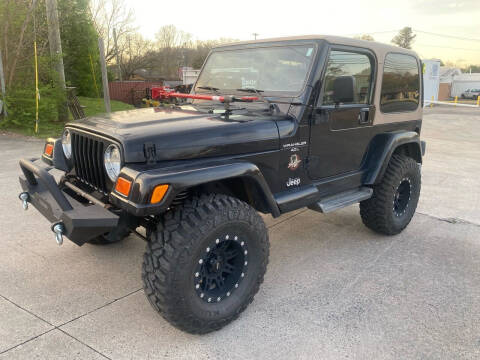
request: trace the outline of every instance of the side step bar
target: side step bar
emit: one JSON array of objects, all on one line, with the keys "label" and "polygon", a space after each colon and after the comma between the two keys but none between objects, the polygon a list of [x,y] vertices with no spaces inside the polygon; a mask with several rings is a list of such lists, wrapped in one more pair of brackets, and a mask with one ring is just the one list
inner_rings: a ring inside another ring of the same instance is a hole
[{"label": "side step bar", "polygon": [[313,210],[318,211],[324,213],[328,213],[339,209],[359,202],[365,200],[369,199],[373,193],[373,189],[368,187],[360,187],[360,188],[343,192],[332,196],[327,197],[316,203],[307,207]]}]

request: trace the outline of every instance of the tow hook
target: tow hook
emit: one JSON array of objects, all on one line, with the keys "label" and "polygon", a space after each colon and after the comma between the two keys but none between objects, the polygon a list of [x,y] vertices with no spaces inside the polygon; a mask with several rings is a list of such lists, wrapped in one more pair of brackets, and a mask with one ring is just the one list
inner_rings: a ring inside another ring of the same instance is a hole
[{"label": "tow hook", "polygon": [[19,194],[19,198],[22,202],[23,209],[26,211],[27,209],[28,211],[28,202],[30,198],[29,194],[27,192],[23,192]]},{"label": "tow hook", "polygon": [[65,230],[64,224],[60,222],[56,223],[54,223],[51,228],[52,230],[55,234],[55,239],[58,245],[61,246],[63,243],[63,237]]}]

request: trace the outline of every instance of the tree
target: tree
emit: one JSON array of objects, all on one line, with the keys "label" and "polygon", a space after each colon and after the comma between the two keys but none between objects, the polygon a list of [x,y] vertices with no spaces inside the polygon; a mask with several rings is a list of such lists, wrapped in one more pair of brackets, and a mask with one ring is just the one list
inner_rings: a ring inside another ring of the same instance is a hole
[{"label": "tree", "polygon": [[157,60],[155,66],[155,70],[169,79],[178,79],[178,71],[179,67],[188,65],[188,59],[193,45],[190,34],[178,29],[173,25],[167,25],[160,28],[156,35],[155,33],[157,53]]},{"label": "tree", "polygon": [[66,79],[68,84],[77,88],[77,94],[82,96],[95,97],[96,93],[90,57],[92,57],[93,70],[97,79],[100,77],[98,65],[98,36],[90,16],[88,4],[89,0],[59,0],[58,4],[60,19],[60,26]]},{"label": "tree", "polygon": [[159,48],[168,49],[182,47],[188,47],[192,45],[191,42],[192,35],[176,28],[174,25],[167,25],[161,27],[157,33],[154,35],[157,40],[157,44]]},{"label": "tree", "polygon": [[463,67],[462,67],[461,71],[464,73],[480,73],[480,65],[467,65]]},{"label": "tree", "polygon": [[152,68],[156,58],[152,56],[153,48],[152,42],[143,38],[142,34],[136,33],[128,34],[125,39],[125,43],[122,47],[122,51],[120,54],[121,69],[123,78],[128,79],[132,77],[135,71],[142,69],[146,69],[148,70]]},{"label": "tree", "polygon": [[134,15],[133,10],[128,8],[124,0],[90,0],[90,12],[92,20],[98,35],[104,39],[105,47],[105,56],[107,64],[110,64],[115,58],[117,54],[117,50],[115,49],[114,30],[115,29],[117,38],[118,48],[118,52],[121,53],[123,49],[121,47],[126,44],[125,39],[128,35],[135,32],[135,28],[133,27]]},{"label": "tree", "polygon": [[37,44],[39,79],[39,88],[41,96],[39,112],[40,121],[55,121],[58,117],[58,105],[64,101],[63,89],[57,86],[59,76],[52,70],[51,59],[49,54],[45,5],[45,0],[6,0],[0,2],[0,46],[2,50],[5,78],[8,79],[6,86],[6,101],[10,116],[0,124],[20,126],[33,130],[35,121],[35,86],[34,43],[35,37]]},{"label": "tree", "polygon": [[[59,77],[52,65],[59,58],[51,57],[49,51],[47,18],[45,0],[6,0],[0,2],[0,47],[2,48],[5,76],[9,80],[6,91],[7,95],[6,99],[10,115],[7,122],[33,130],[35,115],[35,83],[34,40],[36,40],[38,60],[39,88],[41,97],[39,105],[39,115],[41,124],[46,121],[58,121],[58,105],[65,101],[65,95],[62,87],[59,83]],[[93,62],[95,66],[98,53],[96,41],[97,35],[92,23],[88,9],[88,0],[57,0],[58,5],[65,73],[68,84],[77,87],[80,95],[92,96],[94,87],[89,55],[93,55]]]},{"label": "tree", "polygon": [[364,40],[369,41],[375,41],[375,40],[371,35],[367,34],[364,34],[359,36],[353,37],[356,39]]},{"label": "tree", "polygon": [[413,31],[411,27],[404,27],[404,28],[400,30],[398,34],[391,40],[392,43],[400,47],[407,49],[411,49],[411,45],[412,45],[416,36],[417,35],[413,33]]},{"label": "tree", "polygon": [[14,81],[18,65],[24,60],[26,47],[28,42],[26,32],[30,24],[31,24],[32,16],[35,10],[36,0],[29,2],[22,0],[17,2],[8,0],[3,4],[2,13],[4,14],[3,19],[3,30],[5,65],[5,76],[7,80],[6,85],[7,87],[11,87]]}]

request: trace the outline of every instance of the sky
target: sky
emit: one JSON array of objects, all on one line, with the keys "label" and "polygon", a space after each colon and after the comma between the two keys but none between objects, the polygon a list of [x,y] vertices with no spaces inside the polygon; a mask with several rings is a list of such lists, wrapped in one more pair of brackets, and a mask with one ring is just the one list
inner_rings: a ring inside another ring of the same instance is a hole
[{"label": "sky", "polygon": [[[194,1],[124,0],[134,10],[138,31],[148,38],[154,39],[154,35],[161,26],[173,24],[179,29],[192,34],[193,38],[202,40],[224,38],[232,38],[242,40],[254,39],[252,33],[259,33],[258,38],[314,34],[326,34],[352,37],[356,35],[370,34],[378,41],[388,43],[400,29],[406,26],[412,27],[417,34],[413,48],[423,59],[438,58],[445,62],[450,62],[458,66],[464,66],[470,64],[480,64],[480,0],[356,0],[316,1],[298,0],[294,1],[278,0],[252,0],[220,1],[214,0]],[[432,35],[427,33],[433,33],[447,36]]]}]

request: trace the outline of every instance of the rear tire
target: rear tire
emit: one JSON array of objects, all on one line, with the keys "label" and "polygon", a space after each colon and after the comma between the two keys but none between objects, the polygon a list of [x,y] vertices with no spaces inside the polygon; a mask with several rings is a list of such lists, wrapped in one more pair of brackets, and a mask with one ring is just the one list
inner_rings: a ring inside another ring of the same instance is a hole
[{"label": "rear tire", "polygon": [[421,186],[421,174],[419,164],[412,158],[401,155],[393,155],[389,163],[381,183],[373,187],[373,195],[370,199],[360,202],[360,213],[364,224],[369,228],[379,233],[389,235],[394,235],[400,233],[410,222],[415,212],[419,198]]},{"label": "rear tire", "polygon": [[218,194],[211,194],[191,198],[181,206],[166,213],[162,218],[155,229],[149,230],[147,236],[149,240],[144,257],[142,272],[145,293],[153,308],[175,327],[189,333],[200,334],[218,330],[237,318],[253,300],[264,278],[268,261],[269,249],[268,232],[262,219],[254,209],[245,203],[235,198]]}]

